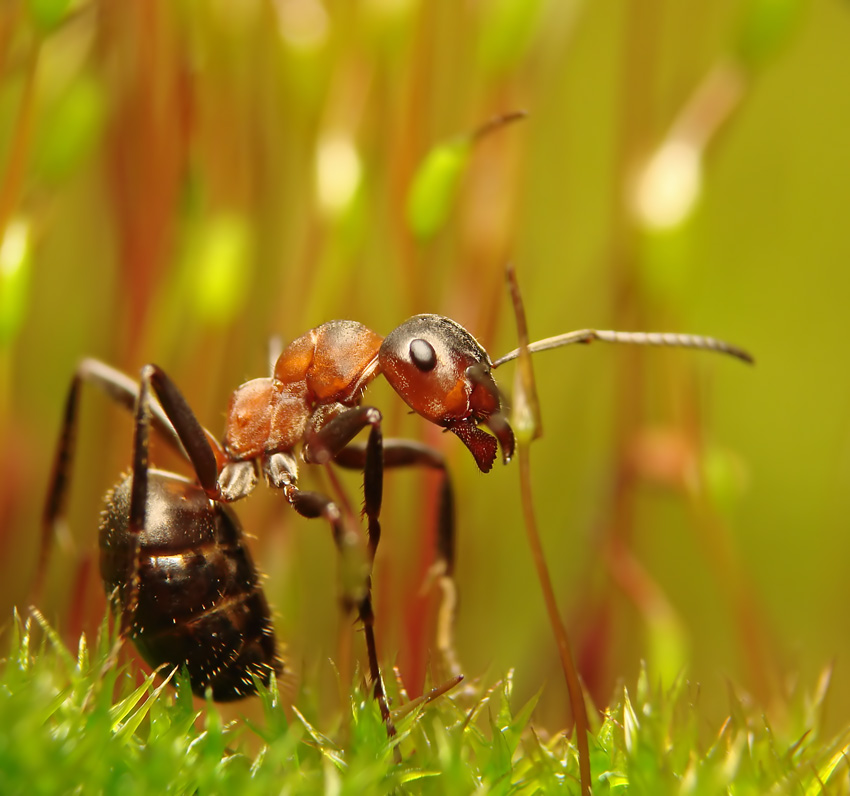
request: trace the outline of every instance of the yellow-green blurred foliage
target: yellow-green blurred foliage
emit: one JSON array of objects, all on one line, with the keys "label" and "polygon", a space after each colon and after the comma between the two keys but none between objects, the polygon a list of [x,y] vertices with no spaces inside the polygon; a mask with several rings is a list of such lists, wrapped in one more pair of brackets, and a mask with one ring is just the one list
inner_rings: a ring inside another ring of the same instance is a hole
[{"label": "yellow-green blurred foliage", "polygon": [[[727,677],[775,708],[789,677],[808,679],[836,659],[834,715],[850,709],[850,578],[850,379],[844,369],[850,253],[850,5],[826,0],[726,0],[708,3],[547,0],[361,0],[7,0],[0,7],[0,620],[25,603],[34,568],[41,510],[64,396],[77,360],[92,355],[133,374],[147,361],[161,365],[182,388],[202,423],[219,435],[229,395],[240,382],[267,373],[270,346],[335,317],[357,319],[383,335],[417,311],[447,314],[469,327],[495,357],[515,346],[515,327],[503,280],[505,264],[515,262],[534,339],[582,327],[694,332],[724,337],[755,352],[756,368],[702,352],[592,346],[542,353],[535,360],[545,433],[532,449],[535,498],[547,556],[585,681],[596,704],[605,705],[618,678],[633,682],[644,658],[652,678],[671,679],[679,670],[702,683],[704,705],[713,718],[724,713]],[[554,728],[569,720],[562,679],[521,524],[516,466],[482,476],[459,441],[413,417],[385,384],[376,382],[366,397],[384,412],[387,434],[422,438],[446,451],[457,492],[460,662],[471,677],[515,667],[522,698],[545,685],[539,720]],[[280,496],[263,489],[237,508],[251,533],[295,671],[321,687],[351,623],[338,618],[334,545],[324,524],[297,518]],[[57,540],[41,609],[68,635],[93,626],[103,610],[95,554],[99,498],[130,460],[129,416],[90,390],[84,394],[67,535]],[[436,484],[426,474],[388,474],[384,530],[375,577],[380,652],[416,691],[428,665],[434,596],[426,584]],[[521,109],[529,118],[477,138],[475,133],[496,116]],[[327,475],[304,470],[306,485],[330,490]],[[361,498],[356,476],[343,479],[355,510]],[[155,448],[154,460],[179,469],[185,466]],[[510,394],[513,363],[497,373]]]}]

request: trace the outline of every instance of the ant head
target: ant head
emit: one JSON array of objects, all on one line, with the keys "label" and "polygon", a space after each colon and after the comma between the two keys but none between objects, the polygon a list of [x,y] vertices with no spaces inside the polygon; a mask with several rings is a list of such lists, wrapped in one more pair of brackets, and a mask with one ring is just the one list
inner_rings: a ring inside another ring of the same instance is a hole
[{"label": "ant head", "polygon": [[[455,433],[471,451],[480,469],[485,472],[490,470],[497,453],[497,441],[507,462],[515,450],[513,432],[502,414],[499,392],[490,372],[492,364],[487,353],[474,337],[455,321],[439,315],[425,314],[408,319],[385,338],[379,352],[379,367],[396,392],[417,413],[428,420]],[[495,438],[478,427],[482,422],[495,434]]]}]

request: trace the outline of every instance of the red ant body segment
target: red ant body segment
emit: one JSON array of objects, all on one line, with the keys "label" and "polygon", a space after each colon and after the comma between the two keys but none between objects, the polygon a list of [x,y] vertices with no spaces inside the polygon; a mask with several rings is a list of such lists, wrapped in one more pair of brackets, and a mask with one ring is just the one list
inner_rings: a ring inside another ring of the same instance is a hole
[{"label": "red ant body segment", "polygon": [[[211,687],[214,699],[237,699],[255,692],[255,679],[265,683],[281,670],[268,609],[235,514],[225,505],[250,495],[261,474],[302,516],[327,520],[340,555],[361,575],[343,586],[344,601],[356,608],[364,628],[371,680],[390,736],[395,733],[379,669],[371,597],[371,567],[379,542],[384,468],[422,466],[440,470],[442,477],[436,557],[450,589],[454,552],[453,493],[441,452],[413,441],[383,439],[379,409],[360,405],[365,388],[381,374],[415,413],[455,434],[468,447],[481,471],[489,471],[500,449],[506,463],[514,453],[514,434],[502,410],[500,394],[491,371],[519,355],[516,350],[493,362],[474,337],[456,322],[438,315],[417,315],[383,338],[355,321],[333,320],[292,341],[277,359],[271,376],[246,382],[231,396],[222,443],[205,431],[169,377],[155,365],[144,366],[138,383],[96,360],[83,360],[71,383],[45,509],[36,593],[43,577],[54,528],[64,512],[81,384],[91,383],[135,415],[132,472],[107,494],[100,535],[101,577],[121,619],[121,638],[131,637],[152,667],[186,665],[196,695]],[[335,463],[362,471],[369,546],[362,552],[359,534],[346,526],[343,514],[330,497],[298,487],[298,446],[305,464]],[[531,353],[580,342],[602,341],[646,345],[673,345],[714,350],[752,362],[748,353],[713,338],[583,330],[530,344]],[[153,469],[148,464],[148,437],[151,424],[192,464],[195,481]],[[451,656],[450,633],[442,627],[441,653]],[[370,431],[365,445],[351,442],[367,426]]]},{"label": "red ant body segment", "polygon": [[292,450],[345,408],[355,406],[367,385],[377,376],[377,353],[382,339],[361,324],[350,321],[332,321],[312,330],[291,343],[278,357],[272,378],[256,379],[239,387],[232,396],[227,415],[224,447],[229,461],[243,461]]}]

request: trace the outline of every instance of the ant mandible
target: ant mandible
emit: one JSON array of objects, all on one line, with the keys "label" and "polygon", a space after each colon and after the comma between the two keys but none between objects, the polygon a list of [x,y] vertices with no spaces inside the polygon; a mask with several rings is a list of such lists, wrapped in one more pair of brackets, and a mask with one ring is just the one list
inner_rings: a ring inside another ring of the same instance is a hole
[{"label": "ant mandible", "polygon": [[[89,383],[135,414],[132,470],[107,492],[100,528],[100,569],[105,588],[120,618],[119,640],[130,637],[151,667],[186,666],[193,693],[224,701],[246,697],[282,671],[268,606],[236,516],[227,504],[248,496],[262,475],[301,516],[326,520],[348,572],[356,572],[343,586],[344,598],[355,608],[364,627],[370,678],[390,736],[394,731],[378,661],[371,596],[371,566],[378,547],[384,468],[420,465],[442,471],[437,553],[445,578],[452,578],[454,536],[452,490],[441,453],[415,441],[383,440],[380,410],[360,403],[366,387],[381,374],[415,413],[455,434],[466,445],[482,473],[490,470],[500,450],[505,463],[514,455],[514,436],[491,371],[520,355],[519,348],[494,361],[468,331],[450,318],[427,313],[409,318],[384,339],[356,321],[338,320],[325,323],[291,342],[276,359],[271,376],[242,384],[230,398],[223,441],[219,442],[199,422],[172,380],[155,364],[142,367],[139,383],[99,361],[85,358],[77,369],[70,386],[44,514],[38,581],[43,577],[53,531],[65,508],[81,384]],[[297,448],[306,464],[334,463],[363,471],[367,550],[362,553],[358,534],[346,527],[342,511],[329,496],[299,488]],[[529,353],[594,341],[709,349],[751,362],[748,352],[713,338],[689,335],[582,330],[531,343]],[[149,434],[151,424],[190,461],[194,481],[149,466]],[[367,426],[370,432],[365,446],[351,442]]]}]

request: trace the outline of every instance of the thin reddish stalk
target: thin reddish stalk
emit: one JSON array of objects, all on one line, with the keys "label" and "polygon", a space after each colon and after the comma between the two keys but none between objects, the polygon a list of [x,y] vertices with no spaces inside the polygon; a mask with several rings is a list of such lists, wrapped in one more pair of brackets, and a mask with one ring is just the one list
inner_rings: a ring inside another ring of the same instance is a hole
[{"label": "thin reddish stalk", "polygon": [[6,227],[20,200],[25,176],[25,169],[33,133],[36,78],[39,50],[39,46],[35,45],[28,57],[20,106],[12,136],[7,163],[0,184],[0,240],[5,233]]},{"label": "thin reddish stalk", "polygon": [[552,631],[556,641],[569,695],[570,703],[576,726],[576,741],[578,750],[581,792],[589,796],[592,792],[588,737],[589,726],[583,691],[572,655],[569,637],[560,614],[537,528],[531,484],[530,455],[529,446],[521,442],[518,448],[518,456],[520,471],[520,484],[524,521],[529,546],[543,594]]},{"label": "thin reddish stalk", "polygon": [[568,633],[561,617],[536,522],[531,482],[530,443],[542,434],[542,428],[530,353],[526,318],[515,270],[509,264],[507,275],[516,321],[520,351],[518,361],[514,409],[518,434],[518,451],[521,498],[527,538],[546,606],[548,617],[557,646],[567,686],[571,708],[576,726],[576,741],[578,750],[581,792],[587,796],[592,793],[588,737],[589,726],[583,691],[572,654]]}]

